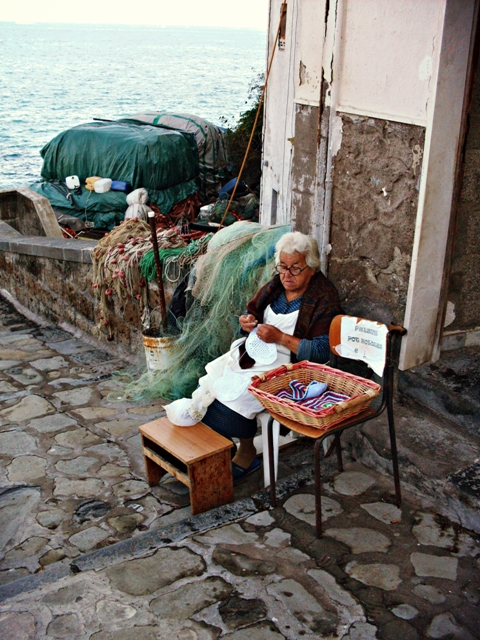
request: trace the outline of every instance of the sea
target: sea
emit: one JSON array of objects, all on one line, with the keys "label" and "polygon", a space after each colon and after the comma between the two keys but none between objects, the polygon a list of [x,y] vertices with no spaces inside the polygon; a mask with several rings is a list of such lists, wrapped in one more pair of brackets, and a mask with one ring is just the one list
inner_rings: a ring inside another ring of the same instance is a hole
[{"label": "sea", "polygon": [[220,126],[234,126],[240,114],[252,105],[251,88],[266,69],[266,31],[249,29],[190,27],[155,27],[91,25],[0,23],[0,189],[30,184],[40,179],[42,163],[40,151],[47,142],[66,129],[98,118],[112,120],[148,110],[188,113],[202,117]]}]

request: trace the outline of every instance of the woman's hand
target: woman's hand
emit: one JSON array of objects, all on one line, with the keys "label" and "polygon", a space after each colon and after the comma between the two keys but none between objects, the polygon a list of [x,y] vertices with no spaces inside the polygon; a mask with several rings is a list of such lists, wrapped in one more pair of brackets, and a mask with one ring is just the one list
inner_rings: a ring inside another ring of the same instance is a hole
[{"label": "woman's hand", "polygon": [[257,332],[257,336],[262,340],[267,343],[274,343],[281,344],[284,335],[282,331],[275,327],[271,325],[267,324],[259,324]]},{"label": "woman's hand", "polygon": [[296,354],[300,343],[300,338],[284,333],[274,326],[267,324],[258,324],[257,336],[265,342],[268,343],[275,343],[285,347]]},{"label": "woman's hand", "polygon": [[249,333],[257,326],[258,322],[254,316],[250,314],[244,314],[239,317],[239,322],[242,330]]}]

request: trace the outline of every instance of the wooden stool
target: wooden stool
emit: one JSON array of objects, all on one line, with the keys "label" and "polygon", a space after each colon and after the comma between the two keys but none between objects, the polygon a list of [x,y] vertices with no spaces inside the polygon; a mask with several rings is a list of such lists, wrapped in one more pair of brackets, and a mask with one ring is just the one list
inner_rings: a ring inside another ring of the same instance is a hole
[{"label": "wooden stool", "polygon": [[233,501],[233,486],[230,448],[234,445],[231,441],[217,433],[202,423],[198,423],[194,426],[185,428],[173,425],[166,416],[139,427],[141,433],[147,480],[150,486],[156,486],[164,474],[168,472],[189,487],[192,516]]}]

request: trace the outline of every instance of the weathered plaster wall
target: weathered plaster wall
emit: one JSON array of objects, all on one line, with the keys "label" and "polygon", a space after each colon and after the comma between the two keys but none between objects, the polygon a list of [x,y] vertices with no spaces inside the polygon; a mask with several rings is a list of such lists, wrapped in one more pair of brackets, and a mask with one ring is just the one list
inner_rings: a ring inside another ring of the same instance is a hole
[{"label": "weathered plaster wall", "polygon": [[474,0],[447,0],[442,34],[439,44],[439,55],[437,73],[431,78],[435,88],[429,101],[425,148],[419,197],[419,207],[417,217],[405,321],[408,334],[402,341],[399,364],[400,369],[404,370],[439,357],[445,299],[445,268],[453,207],[459,148],[462,130],[463,106],[475,18],[478,2]]},{"label": "weathered plaster wall", "polygon": [[318,148],[317,143],[317,131],[319,124],[319,107],[296,104],[295,109],[295,132],[291,184],[292,198],[291,211],[293,229],[309,235],[312,229],[312,213],[315,205],[317,173],[316,169]]},{"label": "weathered plaster wall", "polygon": [[473,90],[471,110],[469,116],[469,129],[467,134],[463,181],[458,212],[457,227],[448,296],[448,307],[445,323],[448,330],[463,331],[480,327],[480,168],[480,66],[477,62],[477,70]]},{"label": "weathered plaster wall", "polygon": [[291,195],[289,191],[290,170],[293,151],[291,139],[294,135],[294,113],[293,102],[295,82],[294,60],[295,56],[295,3],[288,3],[287,12],[285,45],[282,50],[274,43],[278,27],[282,0],[272,0],[270,8],[270,17],[268,41],[268,60],[274,54],[274,60],[268,82],[265,101],[262,179],[261,188],[261,203],[260,220],[262,224],[286,224],[290,222],[290,209]]},{"label": "weathered plaster wall", "polygon": [[[302,207],[299,197],[300,190],[311,196],[311,186],[300,185],[297,179],[292,185],[292,163],[296,161],[297,165],[293,170],[297,175],[301,160],[298,155],[295,160],[295,144],[302,144],[303,127],[298,128],[298,118],[313,118],[316,130],[318,117],[307,108],[319,109],[322,85],[322,59],[325,34],[326,0],[318,0],[307,2],[300,0],[288,0],[287,7],[285,49],[276,48],[266,93],[261,200],[261,224],[288,223],[293,220],[294,225],[302,224],[303,212],[298,210],[300,218],[295,222],[296,207]],[[270,11],[268,60],[274,51],[273,44],[277,30],[282,0],[271,0]],[[311,154],[316,135],[312,140],[306,140],[308,147],[306,153]],[[307,181],[311,179],[311,170],[309,166]]]},{"label": "weathered plaster wall", "polygon": [[349,313],[373,317],[382,321],[402,322],[405,308],[418,200],[418,191],[424,139],[424,128],[416,126],[370,118],[342,115],[341,143],[334,161],[332,207],[331,246],[329,276],[338,288],[345,310]]},{"label": "weathered plaster wall", "polygon": [[298,0],[288,3],[295,14],[295,64],[294,68],[295,86],[295,102],[304,104],[318,106],[320,99],[323,73],[322,66],[323,47],[326,28],[325,22],[331,3],[327,6],[326,0],[316,0],[312,2],[304,2]]},{"label": "weathered plaster wall", "polygon": [[341,0],[337,0],[337,10],[342,12],[342,33],[340,59],[333,62],[340,69],[337,109],[345,112],[422,125],[426,124],[428,104],[432,94],[432,77],[438,55],[443,16],[445,9],[445,0]]}]

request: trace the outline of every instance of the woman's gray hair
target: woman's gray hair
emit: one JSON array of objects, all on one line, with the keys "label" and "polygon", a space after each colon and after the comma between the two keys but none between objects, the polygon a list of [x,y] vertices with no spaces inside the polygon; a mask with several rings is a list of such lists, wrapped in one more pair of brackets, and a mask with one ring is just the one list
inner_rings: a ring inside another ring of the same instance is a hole
[{"label": "woman's gray hair", "polygon": [[320,258],[317,240],[295,230],[286,234],[280,238],[275,247],[275,264],[278,265],[280,261],[280,255],[282,252],[290,255],[296,252],[302,254],[308,267],[312,268],[317,272],[320,268]]}]

